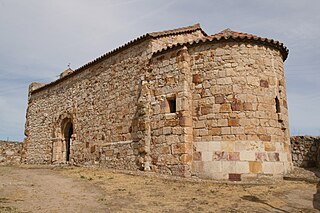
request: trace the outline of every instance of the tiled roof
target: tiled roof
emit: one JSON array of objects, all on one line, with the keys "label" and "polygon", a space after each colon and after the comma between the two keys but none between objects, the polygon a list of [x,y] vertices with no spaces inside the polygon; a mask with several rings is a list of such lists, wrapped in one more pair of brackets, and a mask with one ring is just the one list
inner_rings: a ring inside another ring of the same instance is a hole
[{"label": "tiled roof", "polygon": [[181,46],[188,46],[201,43],[207,42],[228,41],[250,41],[254,42],[259,43],[273,47],[279,50],[283,56],[283,60],[287,60],[286,59],[288,55],[289,51],[284,45],[284,44],[278,41],[271,39],[259,37],[255,35],[240,32],[236,32],[229,29],[226,29],[216,34],[202,38],[189,42],[185,43],[181,43],[166,47],[154,53],[155,55],[170,49],[175,48]]},{"label": "tiled roof", "polygon": [[170,35],[180,34],[181,33],[190,32],[198,30],[201,30],[204,35],[204,36],[208,36],[207,35],[201,28],[199,23],[196,24],[191,26],[190,26],[179,28],[171,30],[162,31],[158,32],[154,32],[148,33],[147,34],[155,38],[158,37]]},{"label": "tiled roof", "polygon": [[45,85],[31,92],[36,92],[48,87],[56,84],[62,81],[75,75],[93,65],[101,61],[102,60],[112,56],[130,47],[140,43],[148,39],[157,38],[161,37],[166,36],[181,34],[185,33],[192,32],[199,30],[203,33],[204,36],[208,36],[207,35],[202,29],[199,23],[198,23],[191,26],[184,27],[171,30],[162,31],[158,32],[153,32],[145,34],[137,38],[132,40],[125,44],[115,49],[110,51],[88,63],[75,70],[75,71],[63,77]]},{"label": "tiled roof", "polygon": [[210,36],[207,36],[207,38],[217,38],[226,37],[224,38],[233,37],[251,37],[258,38],[258,36],[251,34],[249,34],[241,32],[237,32],[233,31],[229,28],[226,29],[220,32]]},{"label": "tiled roof", "polygon": [[76,71],[87,68],[88,66],[93,64],[107,57],[115,54],[129,47],[137,44],[141,42],[150,38],[156,38],[165,36],[174,35],[190,32],[193,32],[199,30],[205,35],[203,36],[207,36],[207,35],[201,28],[199,23],[196,24],[191,26],[189,26],[175,29],[171,30],[157,32],[153,32],[145,34],[137,38],[132,40],[125,44],[109,52],[108,52],[101,56],[86,64],[75,70]]},{"label": "tiled roof", "polygon": [[81,72],[91,66],[99,62],[104,59],[112,56],[130,47],[140,43],[148,39],[157,38],[164,36],[180,34],[189,32],[193,32],[199,30],[203,33],[204,37],[202,37],[196,40],[185,43],[181,43],[166,47],[154,53],[156,55],[171,49],[184,46],[190,46],[206,42],[231,41],[251,41],[257,43],[259,43],[273,47],[279,50],[283,56],[283,60],[286,60],[289,51],[283,44],[278,41],[271,39],[264,38],[254,35],[240,32],[236,32],[229,29],[226,29],[216,34],[209,36],[201,29],[200,24],[196,24],[194,25],[165,31],[155,32],[148,33],[137,38],[99,57],[75,70],[75,71],[63,77],[41,87],[31,92],[33,93],[39,91],[53,85],[57,84],[65,79],[69,78]]}]

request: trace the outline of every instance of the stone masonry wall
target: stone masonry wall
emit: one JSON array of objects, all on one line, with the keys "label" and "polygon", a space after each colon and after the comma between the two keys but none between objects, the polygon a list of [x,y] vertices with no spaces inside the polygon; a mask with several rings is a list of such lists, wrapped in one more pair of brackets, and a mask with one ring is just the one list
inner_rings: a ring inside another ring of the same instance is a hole
[{"label": "stone masonry wall", "polygon": [[[152,70],[146,78],[150,90],[151,108],[150,118],[151,122],[151,163],[154,170],[162,173],[183,176],[191,176],[191,170],[192,154],[193,150],[192,145],[193,140],[192,115],[192,76],[190,70],[190,56],[185,48],[180,50],[152,58]],[[174,110],[170,109],[170,101],[174,101],[175,105]]]},{"label": "stone masonry wall", "polygon": [[68,161],[74,164],[96,164],[112,168],[150,170],[161,173],[182,176],[195,176],[218,179],[241,180],[266,176],[280,176],[292,169],[291,153],[289,135],[287,101],[283,65],[283,57],[278,49],[249,41],[213,41],[199,42],[192,45],[188,42],[185,47],[180,46],[152,54],[156,51],[178,42],[185,42],[203,37],[201,30],[184,35],[161,36],[155,39],[146,39],[83,69],[78,73],[62,79],[57,83],[30,94],[27,114],[25,147],[27,155],[25,159],[27,163],[63,163]]},{"label": "stone masonry wall", "polygon": [[1,141],[0,139],[0,165],[7,164],[19,164],[21,161],[21,157],[22,147],[23,143],[19,142],[13,142]]},{"label": "stone masonry wall", "polygon": [[[146,78],[151,100],[151,157],[152,165],[161,172],[170,174],[183,173],[189,173],[202,177],[221,179],[255,178],[259,176],[282,175],[292,169],[288,124],[288,117],[282,57],[278,51],[258,45],[230,43],[216,44],[201,45],[188,49],[172,50],[154,57],[151,64],[152,68],[150,75]],[[169,107],[170,99],[174,99],[176,103],[176,112],[170,114]],[[279,102],[277,107],[276,96]],[[188,167],[191,161],[192,168]],[[188,112],[192,112],[191,116]]]},{"label": "stone masonry wall", "polygon": [[[136,108],[135,104],[139,90],[139,86],[140,78],[145,71],[147,54],[152,54],[148,48],[149,42],[144,42],[122,52],[121,54],[110,57],[99,63],[92,66],[78,74],[59,83],[45,90],[32,94],[29,103],[27,117],[28,146],[27,147],[27,162],[32,163],[50,163],[56,161],[52,157],[52,151],[62,143],[63,135],[61,128],[64,119],[67,118],[73,123],[73,135],[72,148],[71,152],[73,163],[78,164],[95,164],[100,162],[100,157],[108,154],[99,146],[106,146],[117,142],[132,141],[132,136],[130,131],[131,121],[135,114]],[[114,152],[108,159],[115,158],[125,152],[127,147],[118,148],[118,153]],[[124,164],[123,167],[133,167],[133,165],[128,165]],[[133,160],[132,164],[136,164]]]},{"label": "stone masonry wall", "polygon": [[[256,177],[262,175],[275,175],[285,173],[292,168],[290,149],[287,102],[283,65],[283,59],[279,51],[258,44],[230,42],[226,43],[217,43],[197,46],[189,50],[192,57],[192,70],[195,87],[193,95],[194,137],[195,150],[194,155],[193,171],[200,176],[220,179],[245,178]],[[279,102],[275,103],[277,98]]]},{"label": "stone masonry wall", "polygon": [[[136,128],[138,123],[142,126],[145,121],[139,101],[141,96],[143,78],[149,67],[149,62],[152,52],[152,42],[147,40],[128,48],[119,53],[109,57],[98,63],[87,68],[78,74],[64,80],[59,83],[48,88],[34,93],[30,96],[27,113],[26,131],[26,146],[27,154],[25,159],[27,163],[54,163],[63,161],[66,152],[63,128],[67,122],[72,122],[73,130],[71,146],[71,161],[75,164],[102,164],[108,167],[126,169],[143,168],[147,160],[143,146],[146,137],[144,129]],[[166,38],[172,43],[181,36],[174,35],[161,38],[161,42],[156,46],[166,45]],[[194,33],[198,35],[198,31],[183,36],[187,39],[195,37]]]},{"label": "stone masonry wall", "polygon": [[180,43],[185,43],[193,41],[201,38],[204,36],[202,32],[199,30],[196,31],[191,33],[189,33],[187,37],[185,34],[180,34],[168,37],[166,36],[160,37],[152,41],[152,52],[156,52],[162,49],[164,48],[162,47],[169,47],[175,44]]},{"label": "stone masonry wall", "polygon": [[304,136],[294,136],[290,138],[292,148],[292,156],[293,164],[294,166],[303,167],[312,167],[319,166],[320,164],[320,137]]}]

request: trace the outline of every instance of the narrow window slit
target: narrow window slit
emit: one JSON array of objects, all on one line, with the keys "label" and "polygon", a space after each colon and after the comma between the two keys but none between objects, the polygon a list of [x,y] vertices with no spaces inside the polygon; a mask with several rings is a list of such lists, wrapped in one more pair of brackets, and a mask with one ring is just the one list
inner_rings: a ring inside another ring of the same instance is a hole
[{"label": "narrow window slit", "polygon": [[170,113],[175,113],[176,111],[176,99],[174,98],[168,98],[167,100],[168,102]]},{"label": "narrow window slit", "polygon": [[280,113],[281,112],[280,109],[280,103],[278,97],[275,98],[276,109],[276,113]]}]

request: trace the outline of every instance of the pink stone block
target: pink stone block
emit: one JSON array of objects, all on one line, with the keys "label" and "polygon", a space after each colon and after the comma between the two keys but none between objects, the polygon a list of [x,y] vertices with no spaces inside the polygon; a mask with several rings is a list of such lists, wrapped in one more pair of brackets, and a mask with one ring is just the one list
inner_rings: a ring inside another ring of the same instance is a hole
[{"label": "pink stone block", "polygon": [[228,160],[233,161],[239,161],[240,159],[240,153],[238,152],[229,152]]},{"label": "pink stone block", "polygon": [[268,157],[266,153],[264,152],[259,152],[257,153],[256,154],[256,161],[268,161]]},{"label": "pink stone block", "polygon": [[272,161],[280,161],[279,154],[280,153],[268,153],[269,160]]},{"label": "pink stone block", "polygon": [[211,158],[215,161],[226,160],[228,160],[228,152],[220,151],[215,151],[213,154],[213,158]]}]

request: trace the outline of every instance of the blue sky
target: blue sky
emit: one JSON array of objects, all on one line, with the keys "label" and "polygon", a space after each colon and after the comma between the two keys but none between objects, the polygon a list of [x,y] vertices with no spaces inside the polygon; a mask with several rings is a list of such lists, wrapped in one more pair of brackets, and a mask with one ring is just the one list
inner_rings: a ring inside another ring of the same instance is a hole
[{"label": "blue sky", "polygon": [[59,74],[66,69],[71,62],[71,68],[75,69],[101,55],[135,38],[148,32],[165,30],[200,23],[203,29],[209,34],[213,34],[227,28],[237,31],[250,33],[278,40],[284,43],[290,50],[288,58],[285,63],[285,73],[287,81],[287,92],[288,98],[291,135],[320,135],[320,115],[318,111],[320,104],[320,73],[319,69],[320,63],[320,0],[303,1],[299,0],[220,0],[163,0],[159,1],[147,0],[0,0],[0,139],[5,139],[22,141],[24,137],[24,128],[28,85],[34,81],[47,83],[56,79]]}]

